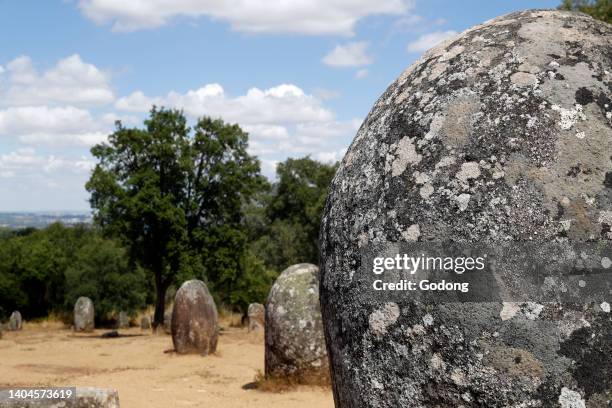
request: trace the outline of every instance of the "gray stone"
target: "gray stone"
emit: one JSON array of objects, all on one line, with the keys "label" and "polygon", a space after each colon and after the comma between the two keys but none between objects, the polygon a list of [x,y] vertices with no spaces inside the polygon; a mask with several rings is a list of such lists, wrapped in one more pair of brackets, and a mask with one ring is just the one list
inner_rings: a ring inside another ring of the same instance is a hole
[{"label": "gray stone", "polygon": [[142,330],[147,330],[151,329],[151,322],[149,318],[150,317],[144,316],[141,319],[141,321],[140,326]]},{"label": "gray stone", "polygon": [[176,294],[172,315],[171,328],[173,344],[176,352],[180,354],[196,353],[204,356],[215,352],[218,338],[218,316],[215,303],[204,282],[197,280],[191,280],[182,284]]},{"label": "gray stone", "polygon": [[79,297],[75,303],[74,312],[74,327],[75,331],[80,332],[90,332],[94,330],[94,307],[93,303],[90,298],[84,297]]},{"label": "gray stone", "polygon": [[249,305],[247,312],[248,320],[248,331],[263,331],[265,327],[265,307],[261,304],[257,303],[253,303]]},{"label": "gray stone", "polygon": [[2,402],[0,405],[4,408],[54,408],[58,407],[67,408],[120,408],[118,392],[113,389],[106,389],[86,387],[76,388],[76,397],[68,399],[42,400],[31,400],[26,403],[17,399],[10,399],[7,391],[0,391],[0,399]]},{"label": "gray stone", "polygon": [[327,378],[329,371],[319,301],[318,267],[311,264],[298,264],[285,269],[277,279],[270,291],[265,308],[265,377],[293,377],[301,381],[308,382],[310,378]]},{"label": "gray stone", "polygon": [[124,329],[129,328],[130,324],[130,320],[128,315],[125,311],[121,311],[118,316],[117,325],[118,329]]},{"label": "gray stone", "polygon": [[413,241],[504,242],[511,241],[612,240],[612,177],[611,26],[582,14],[557,11],[527,11],[503,16],[473,28],[425,53],[386,90],[368,115],[345,156],[332,183],[321,226],[321,303],[330,358],[336,407],[448,407],[609,406],[612,393],[612,318],[597,304],[508,305],[494,302],[429,305],[403,298],[399,303],[378,301],[353,279],[361,264],[361,251],[365,246]]},{"label": "gray stone", "polygon": [[17,331],[22,329],[22,317],[20,312],[19,311],[15,311],[10,315],[9,325],[8,327],[10,331]]},{"label": "gray stone", "polygon": [[173,305],[172,305],[164,312],[164,316],[163,331],[167,334],[171,334],[172,332],[171,327],[173,311]]}]

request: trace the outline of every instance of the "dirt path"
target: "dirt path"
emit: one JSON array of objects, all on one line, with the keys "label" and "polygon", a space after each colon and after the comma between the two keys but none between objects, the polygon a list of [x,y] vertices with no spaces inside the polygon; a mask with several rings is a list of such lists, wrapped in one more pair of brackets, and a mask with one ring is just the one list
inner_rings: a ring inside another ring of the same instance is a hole
[{"label": "dirt path", "polygon": [[214,407],[234,407],[271,408],[275,407],[318,408],[333,407],[331,391],[323,388],[304,387],[285,393],[269,393],[241,388],[246,384],[252,382],[258,370],[263,370],[264,352],[263,339],[261,335],[248,334],[245,329],[229,328],[222,331],[216,355],[207,357],[178,355],[163,352],[173,348],[170,336],[154,335],[136,328],[120,331],[133,336],[110,339],[102,339],[98,337],[103,331],[97,331],[92,335],[77,335],[55,324],[26,325],[22,332],[5,332],[0,342],[0,387],[15,385],[91,386],[114,388],[119,391],[121,406],[125,408],[161,408],[201,406]]}]

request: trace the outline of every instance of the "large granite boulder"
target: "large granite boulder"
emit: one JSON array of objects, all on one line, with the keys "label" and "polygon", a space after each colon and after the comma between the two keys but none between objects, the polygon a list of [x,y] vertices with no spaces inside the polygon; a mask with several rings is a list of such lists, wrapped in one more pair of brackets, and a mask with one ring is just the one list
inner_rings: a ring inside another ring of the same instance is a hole
[{"label": "large granite boulder", "polygon": [[118,392],[113,389],[106,389],[87,387],[76,388],[76,394],[73,398],[59,399],[51,399],[29,400],[25,402],[21,400],[13,398],[9,398],[9,391],[5,389],[0,391],[0,405],[4,408],[54,408],[58,407],[67,408],[120,408]]},{"label": "large granite boulder", "polygon": [[90,332],[94,330],[94,306],[92,300],[86,297],[79,297],[75,303],[74,312],[74,327],[75,331],[80,332]]},{"label": "large granite boulder", "polygon": [[[557,11],[527,11],[505,15],[471,29],[427,52],[386,90],[368,115],[345,156],[332,183],[321,226],[321,301],[336,407],[610,407],[612,403],[612,318],[609,301],[584,303],[490,302],[427,304],[406,294],[388,302],[358,281],[366,248],[433,242],[495,243],[611,241],[612,237],[612,63],[612,26],[582,14]],[[602,258],[602,268],[610,268],[611,260]]]},{"label": "large granite boulder", "polygon": [[285,269],[277,279],[270,291],[265,308],[265,377],[292,377],[301,382],[318,381],[322,378],[327,378],[329,371],[323,331],[319,301],[318,268],[311,264],[298,264]]},{"label": "large granite boulder", "polygon": [[22,329],[22,317],[20,312],[18,311],[14,311],[11,315],[9,321],[9,326],[8,326],[10,331],[17,331]]},{"label": "large granite boulder", "polygon": [[260,331],[264,330],[265,326],[265,307],[261,304],[257,303],[253,303],[248,306],[247,314],[248,318],[248,331]]},{"label": "large granite boulder", "polygon": [[175,350],[178,354],[197,353],[203,355],[207,355],[215,352],[218,338],[218,316],[215,303],[204,282],[197,280],[191,280],[182,284],[176,294],[172,312],[171,325],[172,338]]}]

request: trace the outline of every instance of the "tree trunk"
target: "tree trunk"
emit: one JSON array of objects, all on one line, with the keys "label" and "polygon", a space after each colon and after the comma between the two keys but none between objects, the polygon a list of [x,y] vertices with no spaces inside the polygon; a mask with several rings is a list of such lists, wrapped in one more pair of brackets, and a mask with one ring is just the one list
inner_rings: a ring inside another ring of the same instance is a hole
[{"label": "tree trunk", "polygon": [[165,297],[168,285],[167,285],[162,282],[160,277],[156,276],[155,284],[156,288],[156,301],[154,317],[153,328],[162,327],[164,323],[165,301]]}]

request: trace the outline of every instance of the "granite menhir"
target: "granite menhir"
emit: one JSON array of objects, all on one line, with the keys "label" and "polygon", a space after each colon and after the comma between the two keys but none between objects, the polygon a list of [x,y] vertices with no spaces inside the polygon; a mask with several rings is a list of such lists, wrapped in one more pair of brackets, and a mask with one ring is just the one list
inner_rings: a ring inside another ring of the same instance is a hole
[{"label": "granite menhir", "polygon": [[319,302],[318,267],[311,264],[296,264],[285,269],[276,280],[271,289],[265,307],[265,374],[267,378],[290,378],[296,382],[313,384],[329,382],[329,371]]}]

